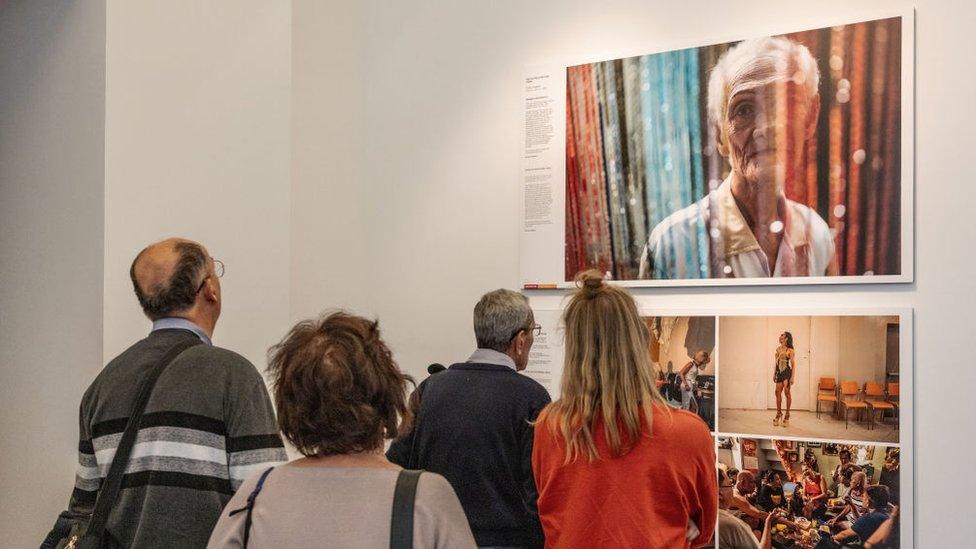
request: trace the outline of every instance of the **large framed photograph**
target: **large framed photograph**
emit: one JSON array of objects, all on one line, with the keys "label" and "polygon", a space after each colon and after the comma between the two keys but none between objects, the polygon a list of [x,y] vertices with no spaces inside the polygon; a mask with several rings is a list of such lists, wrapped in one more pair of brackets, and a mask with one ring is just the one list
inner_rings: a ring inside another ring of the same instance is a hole
[{"label": "large framed photograph", "polygon": [[597,268],[625,286],[645,286],[907,282],[913,279],[912,217],[913,87],[913,15],[905,14],[674,50],[532,69],[524,81],[524,143],[522,159],[521,278],[526,288],[565,287],[584,269]]}]

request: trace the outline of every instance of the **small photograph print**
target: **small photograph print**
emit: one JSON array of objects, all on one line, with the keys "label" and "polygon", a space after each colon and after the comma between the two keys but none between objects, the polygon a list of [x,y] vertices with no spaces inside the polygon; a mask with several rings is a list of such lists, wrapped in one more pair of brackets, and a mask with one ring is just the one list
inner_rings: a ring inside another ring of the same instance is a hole
[{"label": "small photograph print", "polygon": [[[820,441],[789,441],[760,438],[720,437],[717,457],[720,483],[720,516],[717,538],[718,548],[731,549],[755,545],[743,545],[743,539],[761,540],[767,528],[773,548],[823,549],[865,547],[898,548],[900,540],[900,449],[892,446],[830,444],[839,451],[829,455]],[[789,450],[790,444],[795,445],[796,450]],[[803,455],[802,461],[793,457]]]},{"label": "small photograph print", "polygon": [[706,422],[710,430],[715,431],[716,381],[714,358],[716,342],[715,337],[716,320],[714,316],[643,317],[650,335],[651,361],[654,366],[658,389],[663,397],[673,405],[697,414]]},{"label": "small photograph print", "polygon": [[[723,433],[739,433],[772,437],[793,437],[842,441],[851,440],[898,443],[899,439],[901,357],[900,346],[901,329],[899,316],[724,316],[719,319],[719,332],[722,382],[719,392],[718,430]],[[831,454],[831,448],[825,443],[824,453]]]}]

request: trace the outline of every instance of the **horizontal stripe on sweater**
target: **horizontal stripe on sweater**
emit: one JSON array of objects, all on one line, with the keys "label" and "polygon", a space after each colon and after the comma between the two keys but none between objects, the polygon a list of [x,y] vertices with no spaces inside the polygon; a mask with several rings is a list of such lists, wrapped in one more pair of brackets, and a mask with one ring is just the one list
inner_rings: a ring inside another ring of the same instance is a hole
[{"label": "horizontal stripe on sweater", "polygon": [[[205,416],[183,412],[167,411],[145,413],[142,417],[139,425],[141,429],[165,426],[186,428],[210,433],[224,437],[227,433],[226,424],[221,420]],[[123,432],[128,422],[128,416],[99,422],[92,425],[92,438],[96,439],[104,436]]]}]

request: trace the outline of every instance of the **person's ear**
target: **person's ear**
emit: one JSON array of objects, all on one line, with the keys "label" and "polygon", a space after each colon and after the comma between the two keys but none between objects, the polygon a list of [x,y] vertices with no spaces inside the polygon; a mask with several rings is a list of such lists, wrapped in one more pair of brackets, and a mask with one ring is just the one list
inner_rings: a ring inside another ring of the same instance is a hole
[{"label": "person's ear", "polygon": [[216,277],[212,276],[207,279],[204,289],[205,298],[211,302],[216,302],[218,299],[218,295]]},{"label": "person's ear", "polygon": [[721,156],[726,157],[730,156],[730,149],[724,132],[722,126],[722,122],[714,123],[716,147]]}]

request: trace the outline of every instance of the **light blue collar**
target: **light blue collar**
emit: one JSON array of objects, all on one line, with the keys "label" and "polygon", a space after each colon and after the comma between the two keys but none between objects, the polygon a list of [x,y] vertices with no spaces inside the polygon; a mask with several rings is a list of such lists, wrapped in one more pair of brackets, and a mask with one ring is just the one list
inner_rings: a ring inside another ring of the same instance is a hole
[{"label": "light blue collar", "polygon": [[152,327],[151,332],[164,329],[183,329],[191,331],[195,334],[207,345],[213,345],[210,337],[198,326],[194,323],[184,318],[170,317],[154,320]]},{"label": "light blue collar", "polygon": [[479,348],[468,358],[467,362],[472,363],[481,363],[505,366],[517,371],[516,365],[513,359],[506,354],[490,349]]}]

